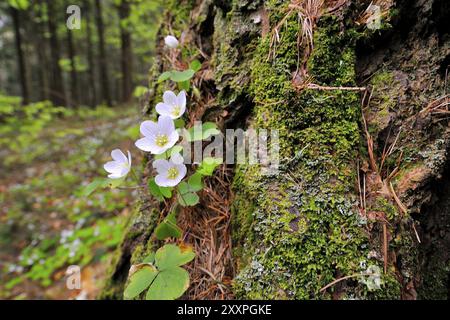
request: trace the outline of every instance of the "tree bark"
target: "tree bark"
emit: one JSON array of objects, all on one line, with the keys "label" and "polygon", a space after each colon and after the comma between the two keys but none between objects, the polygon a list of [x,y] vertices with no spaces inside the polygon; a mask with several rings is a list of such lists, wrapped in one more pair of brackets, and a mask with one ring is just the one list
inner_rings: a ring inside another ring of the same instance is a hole
[{"label": "tree bark", "polygon": [[11,16],[13,21],[14,27],[15,42],[16,46],[18,66],[19,72],[20,80],[22,95],[22,104],[28,104],[30,96],[28,83],[27,78],[27,73],[25,61],[25,57],[24,52],[22,46],[21,24],[20,11],[10,6]]},{"label": "tree bark", "polygon": [[98,47],[99,53],[98,60],[99,58],[100,76],[100,80],[102,96],[103,101],[110,107],[112,103],[109,86],[109,81],[107,61],[105,49],[104,31],[104,27],[102,13],[102,8],[100,0],[95,0],[96,15],[96,19],[98,38]]},{"label": "tree bark", "polygon": [[59,62],[61,57],[60,48],[60,44],[57,32],[57,27],[55,23],[55,17],[57,16],[54,4],[54,1],[46,0],[47,8],[47,16],[48,30],[50,34],[50,39],[51,63],[51,71],[50,94],[50,99],[55,105],[60,106],[66,106],[67,102],[66,95],[64,87],[64,82],[61,68]]},{"label": "tree bark", "polygon": [[[281,165],[278,174],[264,175],[264,166],[239,165],[225,167],[204,183],[212,187],[201,194],[200,206],[180,212],[177,223],[185,230],[184,241],[193,246],[197,255],[189,268],[192,284],[185,298],[303,299],[393,299],[448,298],[449,289],[448,280],[449,256],[441,253],[450,249],[448,189],[450,140],[447,83],[450,37],[445,25],[450,9],[444,0],[388,1],[381,3],[382,24],[373,26],[370,1],[296,2],[234,0],[230,1],[180,1],[168,9],[159,33],[157,55],[151,79],[151,95],[144,111],[151,114],[167,83],[157,83],[158,75],[172,67],[164,47],[163,37],[176,31],[183,34],[184,44],[200,48],[204,69],[195,76],[193,83],[207,100],[190,93],[188,107],[191,117],[203,121],[215,121],[223,128],[241,128],[278,129]],[[128,231],[111,267],[111,276],[101,297],[121,299],[130,264],[141,263],[143,257],[161,245],[151,236],[164,208],[143,191],[140,206],[130,219]],[[225,219],[231,228],[201,222]],[[145,168],[144,180],[154,175],[149,160]],[[299,18],[311,22],[300,27]],[[211,200],[211,194],[216,194],[222,200]]]},{"label": "tree bark", "polygon": [[86,32],[87,54],[87,58],[89,67],[88,72],[88,80],[89,104],[94,107],[97,103],[96,83],[95,78],[95,69],[93,49],[92,39],[91,20],[91,7],[88,0],[86,0],[82,3],[84,4],[86,21]]},{"label": "tree bark", "polygon": [[76,62],[75,60],[76,54],[73,42],[73,37],[72,32],[68,27],[67,30],[67,43],[70,62],[71,68],[70,74],[71,80],[70,85],[71,83],[70,105],[75,106],[80,102],[79,99],[78,76],[77,78]]},{"label": "tree bark", "polygon": [[37,20],[36,27],[38,31],[38,37],[36,37],[36,45],[39,63],[39,80],[40,100],[44,101],[49,99],[49,86],[48,71],[47,46],[47,40],[45,37],[45,31],[46,29],[44,23],[44,2],[42,0],[38,1],[39,9],[37,13],[38,15]]},{"label": "tree bark", "polygon": [[118,7],[121,40],[121,59],[122,81],[122,102],[129,102],[131,98],[132,92],[132,72],[133,68],[132,53],[132,43],[131,34],[128,26],[126,22],[129,17],[130,13],[130,2],[127,0],[122,0]]}]

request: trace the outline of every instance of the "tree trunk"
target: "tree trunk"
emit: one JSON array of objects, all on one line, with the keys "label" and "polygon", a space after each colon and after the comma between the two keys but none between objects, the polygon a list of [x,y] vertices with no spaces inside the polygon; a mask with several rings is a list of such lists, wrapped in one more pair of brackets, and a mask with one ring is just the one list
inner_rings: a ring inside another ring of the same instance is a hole
[{"label": "tree trunk", "polygon": [[109,82],[108,69],[105,49],[104,32],[104,27],[102,13],[102,8],[100,0],[95,0],[96,14],[96,20],[98,36],[99,54],[100,80],[103,101],[109,106],[111,106],[112,102],[109,87]]},{"label": "tree trunk", "polygon": [[[449,99],[446,86],[449,61],[450,37],[446,23],[450,8],[445,0],[383,1],[376,7],[370,6],[371,1],[303,1],[287,1],[214,0],[192,1],[178,0],[168,9],[159,33],[158,51],[151,80],[153,93],[144,111],[151,113],[166,85],[156,81],[160,73],[171,69],[162,38],[174,30],[182,34],[183,45],[195,46],[201,50],[204,69],[196,74],[193,82],[202,96],[190,94],[188,107],[191,117],[203,121],[214,121],[224,128],[253,128],[278,130],[280,146],[280,171],[276,174],[264,175],[264,166],[240,165],[224,167],[205,183],[208,187],[201,195],[201,203],[193,209],[182,210],[177,223],[185,230],[184,241],[193,246],[197,255],[190,267],[191,287],[184,298],[305,299],[388,299],[449,298],[449,255],[442,252],[450,252],[449,169],[450,133],[448,115]],[[141,205],[130,218],[128,231],[112,265],[111,276],[102,294],[102,298],[121,298],[130,265],[141,262],[143,257],[161,244],[151,236],[164,208],[143,191]],[[146,166],[144,179],[153,175],[150,160]]]},{"label": "tree trunk", "polygon": [[51,65],[51,71],[50,94],[50,99],[55,105],[59,106],[63,106],[67,105],[66,95],[65,93],[64,84],[61,67],[60,67],[59,63],[61,55],[60,50],[60,45],[57,32],[57,27],[55,23],[56,11],[54,5],[54,1],[46,0],[47,8],[47,14],[48,30],[50,34]]},{"label": "tree trunk", "polygon": [[89,104],[92,106],[96,106],[97,102],[96,86],[95,75],[95,69],[93,49],[92,41],[91,18],[91,8],[88,0],[85,0],[83,3],[85,8],[86,28],[87,57],[89,67],[88,72],[88,80]]},{"label": "tree trunk", "polygon": [[73,37],[72,32],[68,27],[67,29],[67,43],[69,56],[71,67],[70,75],[71,79],[71,83],[70,81],[71,86],[70,105],[72,106],[76,106],[79,102],[79,98],[78,81],[77,76],[76,63],[75,59],[76,55],[75,49],[73,43]]},{"label": "tree trunk", "polygon": [[[132,43],[131,34],[128,26],[126,23],[129,17],[130,13],[130,3],[126,0],[122,0],[118,9],[120,21],[121,47],[121,58],[122,80],[122,102],[129,102],[131,98],[132,90],[132,72],[133,68],[132,63]],[[125,25],[123,24],[125,21]]]},{"label": "tree trunk", "polygon": [[29,88],[27,78],[27,73],[25,61],[25,57],[24,52],[22,46],[21,23],[20,15],[20,11],[12,7],[10,7],[11,14],[14,26],[14,31],[17,56],[18,65],[20,80],[22,95],[22,104],[29,104]]}]

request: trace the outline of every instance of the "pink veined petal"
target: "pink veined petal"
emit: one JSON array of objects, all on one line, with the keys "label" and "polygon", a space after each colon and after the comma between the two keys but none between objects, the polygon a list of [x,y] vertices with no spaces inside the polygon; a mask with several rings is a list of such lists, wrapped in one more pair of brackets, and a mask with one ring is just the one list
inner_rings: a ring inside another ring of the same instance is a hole
[{"label": "pink veined petal", "polygon": [[159,173],[157,174],[162,174],[167,173],[167,172],[170,167],[170,165],[168,161],[163,159],[157,159],[159,160],[155,160],[152,165],[154,169]]},{"label": "pink veined petal", "polygon": [[169,116],[171,115],[172,107],[170,105],[163,103],[158,103],[155,108],[158,114],[162,115]]},{"label": "pink veined petal", "polygon": [[163,115],[158,118],[158,122],[159,132],[163,134],[165,134],[169,136],[175,131],[175,127],[173,119],[169,116],[165,116]]},{"label": "pink veined petal", "polygon": [[153,137],[157,135],[158,131],[158,125],[157,123],[152,121],[147,120],[143,122],[142,122],[140,126],[140,130],[141,134],[147,137]]},{"label": "pink veined petal", "polygon": [[106,171],[110,173],[115,173],[119,171],[120,169],[120,164],[118,162],[114,161],[109,161],[111,162],[108,162],[103,166],[105,170]]},{"label": "pink veined petal", "polygon": [[128,160],[124,153],[119,149],[115,149],[111,152],[111,156],[113,159],[114,160],[121,163],[127,163],[128,161]]},{"label": "pink veined petal", "polygon": [[173,91],[168,90],[166,91],[165,91],[163,95],[163,99],[164,103],[172,106],[177,104],[177,97]]}]

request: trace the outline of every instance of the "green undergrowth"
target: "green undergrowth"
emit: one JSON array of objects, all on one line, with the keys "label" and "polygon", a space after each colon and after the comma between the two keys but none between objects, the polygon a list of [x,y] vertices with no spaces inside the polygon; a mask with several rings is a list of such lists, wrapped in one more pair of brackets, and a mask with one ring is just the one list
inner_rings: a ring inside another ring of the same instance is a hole
[{"label": "green undergrowth", "polygon": [[[81,196],[83,186],[95,176],[104,175],[103,164],[108,160],[111,147],[122,141],[136,138],[135,125],[137,117],[133,108],[109,108],[103,107],[70,109],[55,107],[46,101],[23,106],[19,105],[20,99],[3,99],[13,106],[13,112],[3,112],[0,127],[2,131],[0,142],[1,150],[0,175],[1,179],[0,208],[0,298],[67,298],[70,292],[65,288],[64,269],[71,264],[79,265],[81,269],[107,265],[111,253],[121,240],[128,211],[132,203],[132,191],[115,189],[107,192],[93,194],[89,197]],[[35,290],[24,290],[25,287],[40,288]]]}]

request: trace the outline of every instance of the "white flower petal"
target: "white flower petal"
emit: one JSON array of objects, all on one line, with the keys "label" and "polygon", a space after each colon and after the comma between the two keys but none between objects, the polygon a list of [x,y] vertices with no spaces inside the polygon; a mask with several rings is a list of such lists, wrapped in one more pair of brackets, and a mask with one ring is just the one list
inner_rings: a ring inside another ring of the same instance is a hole
[{"label": "white flower petal", "polygon": [[161,116],[158,119],[159,134],[165,134],[168,136],[170,136],[175,130],[175,125],[173,120],[168,116]]},{"label": "white flower petal", "polygon": [[153,137],[157,135],[158,131],[158,124],[155,122],[147,120],[147,121],[142,122],[140,126],[140,130],[141,134],[147,137]]},{"label": "white flower petal", "polygon": [[104,169],[109,173],[115,173],[120,172],[121,164],[115,161],[111,161],[104,164]]},{"label": "white flower petal", "polygon": [[183,164],[184,160],[184,158],[179,154],[181,153],[175,153],[171,156],[170,161],[173,163],[179,165]]},{"label": "white flower petal", "polygon": [[186,105],[186,92],[183,90],[178,94],[177,99],[177,105],[181,107],[185,107]]},{"label": "white flower petal", "polygon": [[164,38],[166,46],[167,46],[172,49],[177,47],[179,43],[177,39],[174,36],[170,35],[169,35]]},{"label": "white flower petal", "polygon": [[158,186],[165,187],[169,187],[170,185],[170,179],[169,179],[164,175],[166,174],[160,174],[155,177],[155,182]]},{"label": "white flower petal", "polygon": [[169,136],[169,140],[167,144],[168,148],[167,149],[171,148],[172,147],[176,144],[179,139],[179,135],[177,131],[173,131]]},{"label": "white flower petal", "polygon": [[118,179],[124,177],[119,173],[111,173],[113,174],[109,174],[108,177],[109,178],[114,179]]},{"label": "white flower petal", "polygon": [[167,91],[165,91],[163,95],[163,99],[164,103],[170,105],[170,106],[174,106],[178,104],[178,99],[174,92],[169,90]]},{"label": "white flower petal", "polygon": [[123,166],[120,172],[120,176],[122,177],[126,176],[129,172],[130,171],[130,167],[126,166],[128,167]]},{"label": "white flower petal", "polygon": [[135,146],[141,150],[146,152],[150,152],[154,146],[154,141],[151,140],[151,138],[145,137],[140,139],[135,142]]},{"label": "white flower petal", "polygon": [[124,153],[119,149],[115,149],[111,152],[111,156],[113,159],[114,160],[120,163],[127,163],[128,161],[128,160]]},{"label": "white flower petal", "polygon": [[170,148],[170,146],[167,146],[161,147],[157,145],[156,144],[155,140],[154,140],[150,138],[142,138],[135,142],[136,147],[137,147],[143,151],[152,153],[153,154],[161,154],[165,152],[166,150]]},{"label": "white flower petal", "polygon": [[166,116],[172,117],[172,106],[169,105],[165,103],[158,103],[155,108],[158,114]]},{"label": "white flower petal", "polygon": [[128,164],[131,169],[132,159],[131,154],[127,149],[128,157]]},{"label": "white flower petal", "polygon": [[187,171],[187,167],[183,164],[177,164],[176,166],[179,172],[178,179],[179,177],[179,181],[178,182],[182,180],[186,175]]},{"label": "white flower petal", "polygon": [[155,170],[159,173],[166,173],[170,167],[170,165],[168,161],[164,159],[157,159],[159,160],[155,160],[152,165]]}]

